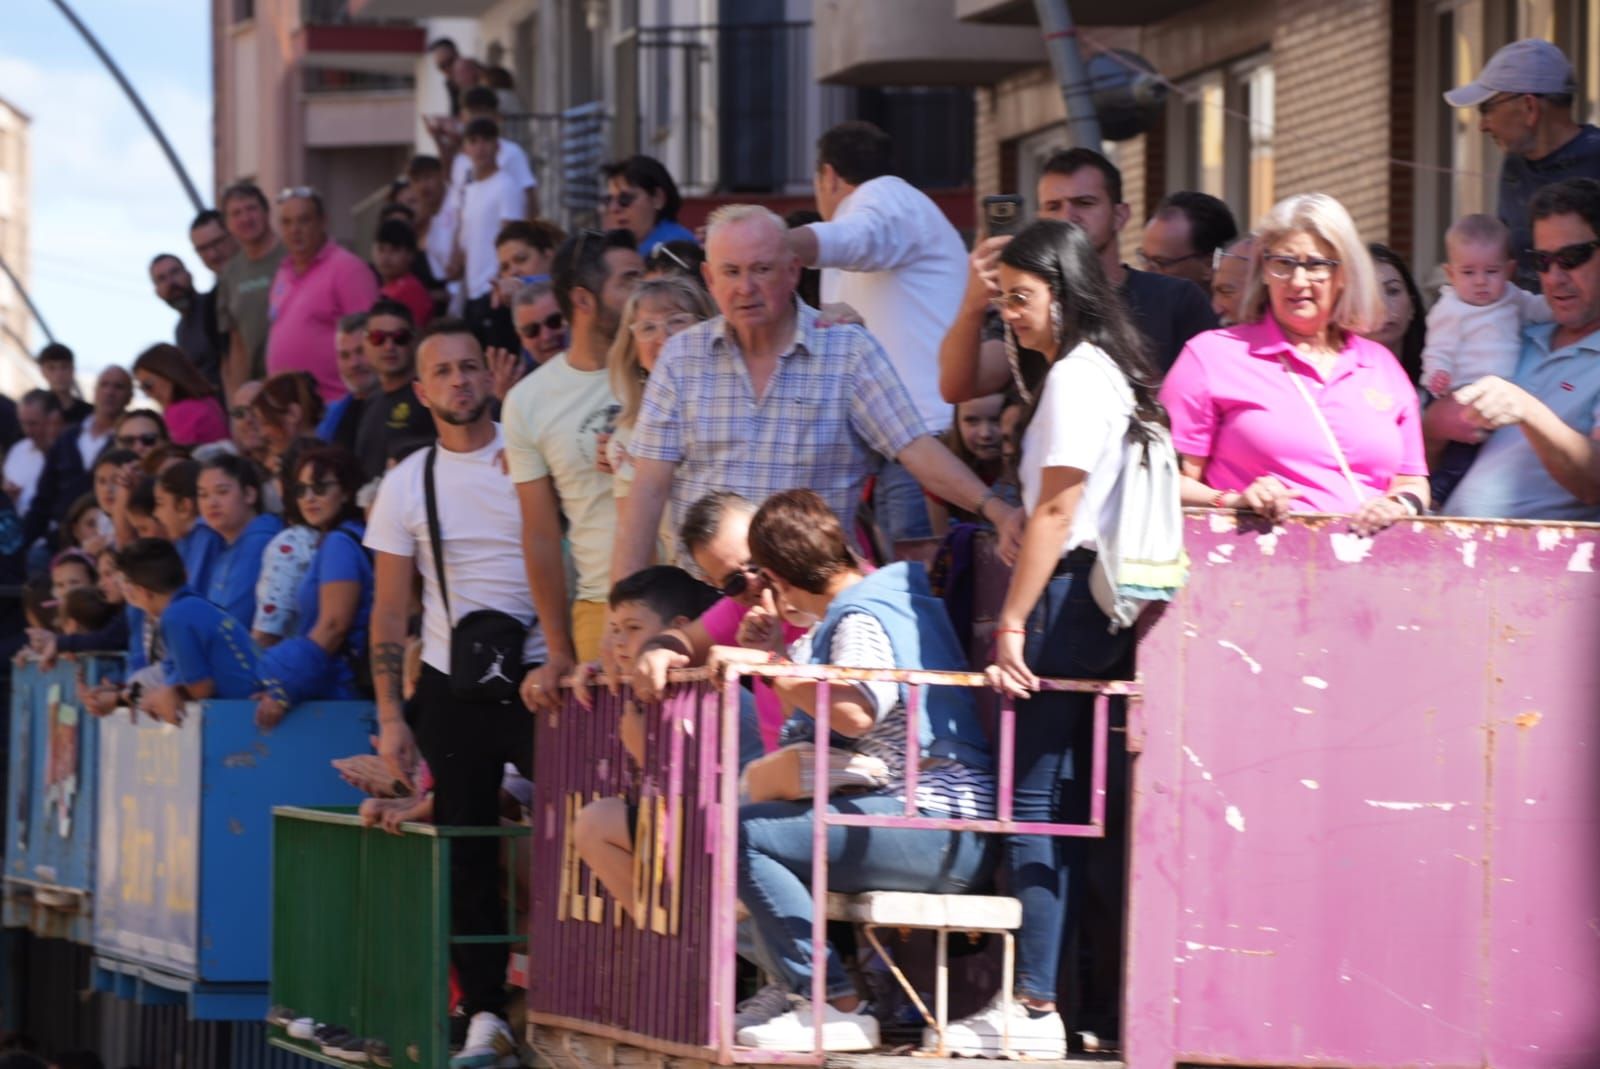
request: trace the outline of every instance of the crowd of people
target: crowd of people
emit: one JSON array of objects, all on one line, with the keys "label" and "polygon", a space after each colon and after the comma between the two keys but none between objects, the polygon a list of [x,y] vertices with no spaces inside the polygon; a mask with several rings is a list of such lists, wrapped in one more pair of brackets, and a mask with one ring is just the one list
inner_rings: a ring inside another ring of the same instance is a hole
[{"label": "crowd of people", "polygon": [[[935,669],[966,668],[971,621],[946,610],[923,567],[964,532],[991,527],[1014,569],[995,631],[990,680],[1018,699],[1015,812],[1019,821],[1072,820],[1082,792],[1063,790],[1088,739],[1083,696],[1039,692],[1039,677],[1117,678],[1130,670],[1134,640],[1092,593],[1090,577],[1117,520],[1119,481],[1130,447],[1171,439],[1183,505],[1252,511],[1272,522],[1298,512],[1341,515],[1363,536],[1418,515],[1600,521],[1600,157],[1594,128],[1572,122],[1571,66],[1551,44],[1508,45],[1451,103],[1477,107],[1517,179],[1494,216],[1460,218],[1446,238],[1448,282],[1430,312],[1403,258],[1363,241],[1347,209],[1325,193],[1291,195],[1246,232],[1219,199],[1187,190],[1163,198],[1143,228],[1134,268],[1120,256],[1130,216],[1117,167],[1089,147],[1061,151],[1043,163],[1034,222],[968,247],[928,196],[892,173],[893,145],[870,123],[842,122],[818,142],[815,221],[794,225],[757,204],[722,205],[698,235],[677,221],[683,198],[663,165],[640,155],[606,166],[601,228],[569,234],[539,214],[538,184],[522,149],[501,134],[499,93],[446,41],[434,45],[458,114],[433,126],[441,155],[415,157],[395,185],[368,261],[332,241],[318,192],[234,184],[191,225],[190,242],[219,283],[202,295],[177,254],[155,256],[150,280],[180,316],[173,339],[98,373],[91,399],[78,396],[72,350],[51,344],[37,358],[48,386],[16,399],[0,499],[0,561],[22,588],[27,621],[7,653],[44,662],[91,649],[126,653],[127,677],[82,693],[95,714],[126,708],[176,723],[197,699],[245,699],[265,732],[307,700],[370,697],[378,714],[372,822],[495,823],[507,797],[527,799],[533,710],[558,708],[567,678],[603,669],[651,699],[674,668],[742,660]],[[811,1049],[811,970],[826,969],[825,1045],[843,1051],[878,1045],[878,1021],[832,951],[811,957],[810,800],[773,783],[769,756],[814,741],[815,682],[788,678],[752,686],[739,720],[750,802],[741,812],[737,872],[753,958],[773,981],[738,1011],[738,1042],[775,1051]],[[1015,995],[949,1027],[950,1050],[1063,1057],[1061,949],[1084,853],[1061,838],[838,828],[827,837],[837,890],[974,891],[999,876],[1023,905]],[[907,687],[866,682],[832,689],[833,742],[873,768],[869,786],[829,797],[835,810],[877,814],[903,808]],[[992,752],[966,695],[943,698],[921,719],[917,808],[931,816],[993,816]],[[504,1009],[505,949],[485,942],[453,948],[466,1032],[456,1066],[515,1064]],[[594,803],[577,823],[582,856],[626,903],[637,809],[615,798]],[[493,841],[464,839],[455,852],[453,908],[458,935],[489,933],[500,915]],[[618,724],[628,750],[643,761],[636,712]],[[1182,583],[1169,574],[1140,583],[1153,597]],[[806,270],[821,270],[819,298],[800,298]]]}]

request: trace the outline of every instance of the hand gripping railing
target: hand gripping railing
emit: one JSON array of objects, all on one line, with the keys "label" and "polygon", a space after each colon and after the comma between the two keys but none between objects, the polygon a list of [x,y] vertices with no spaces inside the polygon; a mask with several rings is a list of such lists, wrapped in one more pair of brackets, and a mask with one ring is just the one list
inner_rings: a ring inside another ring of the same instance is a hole
[{"label": "hand gripping railing", "polygon": [[[1085,825],[1012,820],[1015,761],[1015,703],[1007,696],[1001,701],[998,730],[997,818],[989,821],[920,816],[916,801],[920,758],[919,731],[921,686],[987,687],[983,674],[893,669],[863,669],[832,666],[730,664],[724,668],[721,741],[723,769],[737,768],[740,676],[817,680],[815,764],[813,768],[812,977],[813,1051],[800,1053],[735,1048],[732,1030],[735,989],[734,930],[737,901],[737,856],[726,847],[716,853],[713,871],[713,928],[716,950],[712,957],[711,1035],[716,1036],[720,1062],[815,1064],[821,1059],[826,978],[825,957],[828,887],[827,836],[830,827],[882,827],[1094,838],[1104,837],[1110,697],[1122,696],[1132,705],[1140,701],[1141,687],[1134,681],[1040,680],[1041,690],[1095,694],[1089,820]],[[836,814],[828,811],[829,753],[832,685],[862,681],[908,684],[906,709],[905,814]],[[721,838],[726,845],[738,842],[738,776],[724,775],[721,782]]]}]

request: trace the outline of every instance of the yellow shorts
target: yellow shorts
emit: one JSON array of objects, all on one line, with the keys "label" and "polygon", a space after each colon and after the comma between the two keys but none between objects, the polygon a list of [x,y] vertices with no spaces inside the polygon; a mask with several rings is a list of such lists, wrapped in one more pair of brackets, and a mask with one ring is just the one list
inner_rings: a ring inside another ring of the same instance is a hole
[{"label": "yellow shorts", "polygon": [[600,601],[579,601],[574,602],[572,610],[572,635],[576,657],[581,664],[598,659],[606,625],[607,603]]}]

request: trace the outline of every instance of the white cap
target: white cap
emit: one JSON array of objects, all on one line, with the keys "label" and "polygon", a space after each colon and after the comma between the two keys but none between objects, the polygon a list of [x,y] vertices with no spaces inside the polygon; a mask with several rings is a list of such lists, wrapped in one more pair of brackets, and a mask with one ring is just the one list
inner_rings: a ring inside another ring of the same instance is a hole
[{"label": "white cap", "polygon": [[1460,108],[1477,106],[1499,93],[1546,95],[1574,94],[1576,90],[1573,69],[1566,56],[1555,44],[1539,39],[1524,39],[1507,44],[1495,52],[1475,81],[1442,94],[1450,106]]}]

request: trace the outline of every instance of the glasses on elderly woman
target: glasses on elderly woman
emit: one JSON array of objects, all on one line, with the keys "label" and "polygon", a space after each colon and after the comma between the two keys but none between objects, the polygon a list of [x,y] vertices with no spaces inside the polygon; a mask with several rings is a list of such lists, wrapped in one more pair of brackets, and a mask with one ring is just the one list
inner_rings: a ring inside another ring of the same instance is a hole
[{"label": "glasses on elderly woman", "polygon": [[636,341],[646,343],[653,343],[659,340],[663,341],[681,331],[700,322],[699,317],[691,313],[678,313],[662,319],[637,319],[629,325],[629,329]]},{"label": "glasses on elderly woman", "polygon": [[1286,255],[1268,255],[1263,258],[1263,269],[1268,277],[1281,281],[1286,281],[1293,278],[1297,270],[1304,270],[1307,280],[1311,282],[1324,282],[1330,279],[1335,271],[1340,265],[1340,261],[1320,258],[1297,259]]}]

